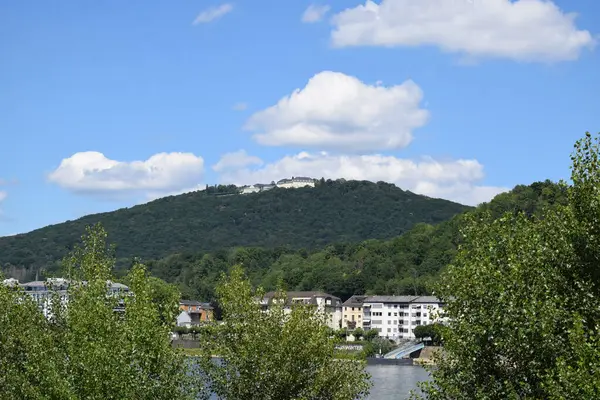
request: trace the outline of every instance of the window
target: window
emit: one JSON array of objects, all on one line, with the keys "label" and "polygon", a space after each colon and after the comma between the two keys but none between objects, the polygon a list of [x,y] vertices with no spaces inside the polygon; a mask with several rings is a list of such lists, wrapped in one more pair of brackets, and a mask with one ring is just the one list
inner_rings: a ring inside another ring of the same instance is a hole
[{"label": "window", "polygon": [[397,316],[399,314],[396,312],[394,312],[394,316]]},{"label": "window", "polygon": [[393,314],[390,312],[388,312],[388,316],[391,316]]},{"label": "window", "polygon": [[352,311],[355,311],[355,309],[356,308],[352,307]]},{"label": "window", "polygon": [[359,313],[358,318],[359,319],[361,319],[361,315]]},{"label": "window", "polygon": [[388,333],[391,332],[391,328],[388,327],[387,330]]},{"label": "window", "polygon": [[397,332],[397,328],[395,326],[393,329],[394,334],[395,333]]},{"label": "window", "polygon": [[394,308],[398,308],[398,305],[396,304],[395,303]]},{"label": "window", "polygon": [[352,317],[352,321],[355,321],[355,316],[353,313]]}]

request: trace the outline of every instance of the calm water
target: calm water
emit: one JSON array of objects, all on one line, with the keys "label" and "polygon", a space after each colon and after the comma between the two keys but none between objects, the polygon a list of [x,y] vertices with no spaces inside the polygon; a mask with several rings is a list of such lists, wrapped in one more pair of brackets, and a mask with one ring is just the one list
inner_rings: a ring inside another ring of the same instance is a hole
[{"label": "calm water", "polygon": [[370,400],[404,400],[408,398],[410,391],[417,388],[417,382],[428,380],[429,376],[428,372],[424,368],[417,366],[391,365],[371,365],[367,367],[367,371],[371,374],[373,385],[370,396],[367,398]]},{"label": "calm water", "polygon": [[[404,400],[408,398],[410,391],[417,388],[417,382],[428,380],[429,374],[424,368],[417,366],[391,365],[369,365],[366,370],[371,374],[373,385],[368,400]],[[216,400],[217,396],[213,396],[210,400]]]}]

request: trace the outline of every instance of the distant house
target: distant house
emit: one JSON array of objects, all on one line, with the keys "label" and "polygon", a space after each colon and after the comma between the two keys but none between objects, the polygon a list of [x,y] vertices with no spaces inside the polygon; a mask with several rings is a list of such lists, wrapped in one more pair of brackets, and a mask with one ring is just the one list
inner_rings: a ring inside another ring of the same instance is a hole
[{"label": "distant house", "polygon": [[315,185],[315,179],[307,177],[293,177],[290,179],[282,179],[277,182],[277,187],[284,188],[299,188],[308,186],[313,188]]},{"label": "distant house", "polygon": [[[293,304],[306,304],[316,306],[318,310],[328,316],[328,326],[333,329],[338,329],[341,327],[342,315],[342,303],[340,298],[327,293],[311,291],[294,291],[290,292],[287,292],[287,298],[284,310],[286,312],[290,312]],[[263,309],[268,310],[272,305],[275,300],[276,292],[267,292],[260,301]]]},{"label": "distant house", "polygon": [[259,187],[259,188],[261,192],[264,191],[270,190],[278,186],[274,183],[276,182],[272,182],[271,184],[256,184],[253,186]]},{"label": "distant house", "polygon": [[353,295],[347,300],[343,303],[343,321],[342,326],[351,329],[363,328],[363,303],[367,296]]},{"label": "distant house", "polygon": [[241,194],[247,194],[260,192],[262,190],[256,185],[245,185],[247,186],[243,186],[240,191]]},{"label": "distant house", "polygon": [[177,318],[177,326],[188,326],[198,325],[202,322],[213,321],[213,307],[209,304],[191,300],[181,300],[179,308],[181,312]]}]

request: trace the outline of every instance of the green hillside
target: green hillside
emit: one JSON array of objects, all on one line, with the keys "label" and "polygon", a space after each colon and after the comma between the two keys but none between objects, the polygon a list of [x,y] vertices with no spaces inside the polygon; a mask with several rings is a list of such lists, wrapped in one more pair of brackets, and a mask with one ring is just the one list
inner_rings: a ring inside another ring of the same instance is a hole
[{"label": "green hillside", "polygon": [[266,192],[246,195],[235,194],[235,187],[227,186],[212,187],[207,190],[163,198],[149,203],[111,212],[86,216],[80,219],[46,227],[29,233],[0,239],[0,265],[4,270],[25,269],[32,271],[42,268],[53,269],[69,248],[78,241],[86,226],[100,221],[109,233],[109,240],[117,245],[117,257],[124,260],[135,256],[144,259],[158,259],[174,253],[196,253],[240,246],[255,246],[270,249],[284,246],[293,249],[316,249],[336,242],[352,243],[370,239],[388,239],[402,234],[418,223],[436,224],[470,208],[450,201],[430,198],[405,191],[391,184],[360,181],[322,181],[314,188],[292,189],[274,189]]},{"label": "green hillside", "polygon": [[[171,282],[178,283],[186,297],[210,300],[214,297],[214,287],[220,274],[236,263],[242,264],[255,285],[260,285],[269,290],[273,290],[281,279],[289,290],[322,290],[339,296],[345,299],[354,294],[429,294],[441,270],[453,260],[461,238],[460,229],[464,213],[437,225],[418,224],[404,234],[389,240],[369,240],[352,243],[330,244],[314,251],[283,249],[243,248],[225,249],[213,252],[200,252],[192,254],[174,254],[162,259],[148,262],[148,266],[154,275]],[[527,186],[521,184],[509,192],[498,195],[492,201],[468,212],[475,213],[489,212],[496,218],[507,212],[523,212],[532,217],[538,217],[543,209],[557,204],[566,204],[566,193],[563,187],[546,180]]]},{"label": "green hillside", "polygon": [[[316,251],[241,247],[210,252],[174,254],[162,259],[148,262],[148,266],[154,275],[171,282],[178,283],[186,297],[208,300],[212,299],[215,284],[220,274],[236,263],[242,264],[255,285],[260,285],[271,291],[281,279],[289,290],[322,290],[346,298],[353,294],[428,294],[440,271],[454,259],[460,239],[462,214],[434,226],[423,223],[415,225],[409,232],[389,240],[367,240],[361,242],[330,244]],[[521,184],[509,192],[498,195],[491,202],[483,204],[468,212],[475,213],[490,212],[495,218],[507,212],[523,212],[532,217],[540,216],[542,209],[558,204],[566,204],[566,193],[563,187],[546,180],[527,186]]]}]

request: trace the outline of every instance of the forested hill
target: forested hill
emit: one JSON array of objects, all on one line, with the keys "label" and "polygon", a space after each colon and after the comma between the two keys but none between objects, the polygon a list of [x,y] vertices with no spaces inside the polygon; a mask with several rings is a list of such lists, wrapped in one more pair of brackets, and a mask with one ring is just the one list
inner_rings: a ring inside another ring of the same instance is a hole
[{"label": "forested hill", "polygon": [[[457,251],[464,214],[460,214],[449,220],[433,226],[428,224],[417,224],[409,231],[391,240],[367,240],[362,242],[330,244],[320,249],[309,251],[303,250],[252,248],[242,247],[190,254],[174,254],[162,259],[147,262],[148,266],[154,275],[170,282],[178,283],[185,297],[207,300],[214,299],[214,288],[220,274],[235,264],[242,264],[254,284],[271,291],[281,279],[289,290],[322,290],[339,296],[345,299],[354,294],[429,294],[441,270],[452,261]],[[527,186],[521,184],[509,192],[498,195],[490,202],[473,209],[470,213],[491,212],[493,217],[498,217],[507,212],[523,212],[528,215],[540,217],[544,208],[567,203],[565,188],[546,180]]]},{"label": "forested hill", "polygon": [[0,238],[0,265],[5,269],[15,266],[31,269],[51,268],[82,235],[86,226],[100,221],[109,233],[109,241],[117,244],[117,258],[140,257],[144,259],[157,259],[174,253],[208,251],[237,246],[258,246],[268,248],[284,246],[294,249],[312,249],[336,242],[358,242],[368,239],[386,239],[400,235],[419,223],[436,224],[470,208],[447,200],[430,198],[405,191],[391,184],[362,181],[322,181],[314,188],[290,189],[274,189],[261,193],[243,195],[235,194],[235,187],[225,186],[164,198],[145,204],[112,212],[86,216],[80,219],[46,227],[26,234]]}]

